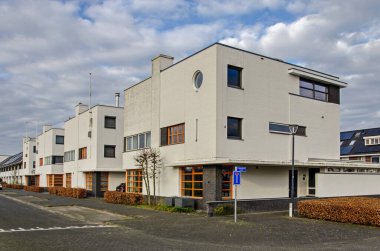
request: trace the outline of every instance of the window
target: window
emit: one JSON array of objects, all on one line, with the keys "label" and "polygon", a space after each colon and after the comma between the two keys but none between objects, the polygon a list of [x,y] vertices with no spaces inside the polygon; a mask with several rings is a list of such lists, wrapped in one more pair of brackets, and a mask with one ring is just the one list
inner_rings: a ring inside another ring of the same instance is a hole
[{"label": "window", "polygon": [[104,157],[109,158],[115,158],[115,150],[116,146],[114,145],[104,145]]},{"label": "window", "polygon": [[194,197],[198,198],[202,198],[203,196],[203,167],[183,167],[185,168],[181,168],[181,195],[184,196]]},{"label": "window", "polygon": [[371,160],[373,164],[374,163],[379,163],[379,156],[372,156]]},{"label": "window", "polygon": [[242,87],[241,82],[242,68],[241,68],[234,66],[228,65],[228,69],[227,78],[228,78],[227,83],[228,87],[240,88]]},{"label": "window", "polygon": [[56,135],[56,144],[64,144],[64,136],[62,136]]},{"label": "window", "polygon": [[222,199],[227,200],[232,198],[232,167],[223,167],[222,170]]},{"label": "window", "polygon": [[63,175],[61,174],[54,174],[56,175],[51,174],[47,174],[47,183],[48,187],[62,187],[63,185]]},{"label": "window", "polygon": [[126,192],[133,193],[142,193],[142,170],[140,169],[131,169],[126,171]]},{"label": "window", "polygon": [[109,173],[107,172],[101,172],[100,175],[100,191],[104,192],[108,191],[108,181]]},{"label": "window", "polygon": [[36,166],[36,161],[33,161],[33,168],[37,167]]},{"label": "window", "polygon": [[112,129],[116,129],[116,117],[106,116],[105,117],[105,123],[104,127],[107,128]]},{"label": "window", "polygon": [[26,168],[26,162],[23,163],[24,169]]},{"label": "window", "polygon": [[45,157],[45,165],[58,164],[62,164],[63,162],[63,156],[47,156],[49,157]]},{"label": "window", "polygon": [[328,88],[327,86],[311,80],[300,78],[300,94],[301,96],[324,101],[328,101]]},{"label": "window", "polygon": [[197,91],[201,86],[203,81],[203,75],[201,71],[196,71],[194,75],[193,81],[194,87]]},{"label": "window", "polygon": [[161,129],[161,144],[162,146],[166,145],[181,144],[185,142],[185,125],[184,123],[182,124],[176,125],[168,127],[162,128]]},{"label": "window", "polygon": [[80,148],[78,152],[79,152],[78,158],[79,160],[82,159],[87,159],[87,147],[82,147],[84,148]]},{"label": "window", "polygon": [[39,166],[43,166],[43,158],[40,158],[39,161]]},{"label": "window", "polygon": [[[291,134],[288,124],[284,124],[280,123],[269,122],[269,132],[272,133],[287,134]],[[298,126],[298,127],[297,131],[295,135],[302,136],[306,136],[306,127],[304,126]]]},{"label": "window", "polygon": [[371,136],[370,138],[365,138],[365,144],[366,146],[373,145],[379,145],[380,143],[380,137],[378,136],[374,136],[376,137]]},{"label": "window", "polygon": [[89,172],[90,173],[85,173],[86,183],[86,190],[92,191],[92,179],[93,173]]},{"label": "window", "polygon": [[232,139],[242,139],[242,120],[241,118],[227,117],[227,138]]},{"label": "window", "polygon": [[66,173],[65,176],[66,180],[65,187],[67,188],[71,188],[71,173]]},{"label": "window", "polygon": [[138,134],[126,137],[124,140],[124,141],[126,145],[126,149],[127,151],[131,151],[140,149],[149,148],[151,145],[151,134],[150,132],[146,132],[144,133]]},{"label": "window", "polygon": [[64,162],[74,161],[75,159],[75,150],[71,150],[73,151],[68,151],[64,153]]},{"label": "window", "polygon": [[37,153],[37,151],[36,146],[33,146],[33,153]]}]

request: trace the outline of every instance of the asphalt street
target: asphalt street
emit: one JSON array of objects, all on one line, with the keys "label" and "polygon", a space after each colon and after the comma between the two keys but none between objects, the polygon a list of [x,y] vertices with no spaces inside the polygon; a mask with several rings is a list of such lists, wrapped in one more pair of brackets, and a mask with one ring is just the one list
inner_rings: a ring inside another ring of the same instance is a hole
[{"label": "asphalt street", "polygon": [[313,220],[302,218],[289,218],[286,212],[249,214],[239,215],[239,221],[236,225],[231,216],[209,218],[202,214],[183,214],[163,212],[121,205],[108,204],[101,199],[92,198],[82,199],[66,198],[43,194],[12,190],[0,191],[0,250],[149,250],[327,250],[380,250],[380,228],[340,223]]}]

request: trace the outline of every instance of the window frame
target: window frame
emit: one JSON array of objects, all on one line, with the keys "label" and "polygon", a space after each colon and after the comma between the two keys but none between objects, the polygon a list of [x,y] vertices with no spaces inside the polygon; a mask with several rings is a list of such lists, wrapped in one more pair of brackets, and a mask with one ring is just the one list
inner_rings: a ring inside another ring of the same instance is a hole
[{"label": "window frame", "polygon": [[[227,87],[238,89],[243,89],[242,82],[242,78],[243,68],[241,67],[236,66],[228,64],[227,67]],[[230,69],[238,71],[238,79],[239,85],[230,84],[229,71]]]},{"label": "window frame", "polygon": [[[227,116],[227,139],[242,140],[243,138],[243,118],[242,118]],[[229,120],[237,120],[238,122],[238,129],[240,136],[229,136]]]},{"label": "window frame", "polygon": [[81,147],[83,148],[79,148],[78,151],[78,160],[87,159],[87,147]]},{"label": "window frame", "polygon": [[170,126],[161,128],[161,135],[160,146],[166,146],[171,145],[184,144],[185,142],[185,123],[182,123]]},{"label": "window frame", "polygon": [[[203,192],[204,192],[203,182],[204,180],[204,170],[203,166],[188,166],[186,167],[181,167],[180,170],[180,193],[182,197],[189,197],[198,199],[202,199],[204,196]],[[202,175],[202,180],[195,180],[195,175]],[[196,196],[196,191],[201,191],[202,196]],[[185,172],[185,168],[192,168],[191,172]],[[195,188],[195,184],[201,184],[202,188]],[[192,184],[190,188],[186,187],[186,183]],[[186,191],[190,191],[191,195],[186,195]],[[191,177],[190,181],[186,179],[186,176]],[[198,169],[201,168],[201,172],[200,172],[195,169]]]},{"label": "window frame", "polygon": [[[289,129],[290,124],[281,123],[273,122],[269,122],[269,128],[268,126],[269,132],[269,133],[280,134],[291,135],[291,133]],[[298,127],[297,131],[295,135],[298,136],[302,136],[307,137],[306,131],[307,127],[305,126],[298,125]],[[271,125],[283,126],[288,128],[288,131],[283,131],[271,129]],[[305,133],[300,133],[303,132]]]},{"label": "window frame", "polygon": [[[299,94],[300,96],[316,100],[325,102],[329,102],[329,86],[325,84],[319,82],[304,78],[300,78],[299,81]],[[306,95],[302,95],[301,90],[305,90],[313,92],[312,93],[312,97]],[[316,97],[316,93],[319,94],[323,94],[325,95],[325,99],[320,99]],[[306,83],[312,85],[312,88],[302,86],[302,83]],[[316,86],[319,87],[324,87],[326,91],[326,92],[321,91],[316,88]]]},{"label": "window frame", "polygon": [[72,174],[70,173],[65,173],[65,187],[67,188],[71,188],[72,176]]},{"label": "window frame", "polygon": [[86,172],[85,175],[85,189],[88,191],[92,191],[93,189],[93,173],[91,172]]},{"label": "window frame", "polygon": [[126,184],[125,188],[127,193],[133,193],[142,194],[143,186],[143,182],[142,169],[127,169],[126,172]]},{"label": "window frame", "polygon": [[[104,158],[116,158],[116,145],[104,145]],[[113,150],[113,155],[107,156],[106,155],[106,148],[112,148]]]},{"label": "window frame", "polygon": [[[124,137],[124,152],[136,151],[139,150],[149,148],[151,147],[151,131],[146,131],[148,132],[145,132],[128,136]],[[140,145],[140,136],[143,135],[144,135],[144,147],[141,148]],[[137,140],[136,143],[136,147],[134,147],[134,138],[138,139]],[[148,137],[149,139],[149,145],[148,142]],[[149,138],[148,136],[149,134]]]},{"label": "window frame", "polygon": [[[62,135],[56,135],[55,140],[55,144],[62,145],[64,145],[64,136]],[[60,138],[61,139],[62,137],[62,143],[58,142],[58,138]]]},{"label": "window frame", "polygon": [[[105,116],[104,119],[104,128],[109,129],[116,129],[116,116]],[[114,121],[114,126],[107,126],[107,119],[113,119]]]}]

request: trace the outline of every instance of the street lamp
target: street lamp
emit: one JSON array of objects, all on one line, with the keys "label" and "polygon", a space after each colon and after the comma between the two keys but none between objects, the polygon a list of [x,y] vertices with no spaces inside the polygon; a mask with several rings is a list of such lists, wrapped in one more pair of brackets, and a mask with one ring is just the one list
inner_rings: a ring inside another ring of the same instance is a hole
[{"label": "street lamp", "polygon": [[289,125],[289,130],[292,135],[292,163],[291,182],[291,201],[289,205],[289,217],[293,217],[294,213],[294,204],[295,206],[294,199],[294,172],[295,174],[294,165],[294,153],[295,137],[294,137],[297,132],[298,128],[298,125],[292,124],[294,125]]}]

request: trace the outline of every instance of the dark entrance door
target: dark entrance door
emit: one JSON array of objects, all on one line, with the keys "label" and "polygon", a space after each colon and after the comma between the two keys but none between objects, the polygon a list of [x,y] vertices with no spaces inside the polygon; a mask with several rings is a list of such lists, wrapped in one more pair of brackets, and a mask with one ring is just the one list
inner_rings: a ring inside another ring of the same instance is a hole
[{"label": "dark entrance door", "polygon": [[316,173],[319,173],[320,171],[320,169],[318,168],[309,168],[308,181],[308,194],[311,195],[315,195],[315,181]]},{"label": "dark entrance door", "polygon": [[[298,181],[298,170],[294,170],[294,197],[297,197],[297,193]],[[289,189],[288,187],[289,195],[289,199],[291,196],[291,192],[292,176],[292,170],[289,170]]]}]

